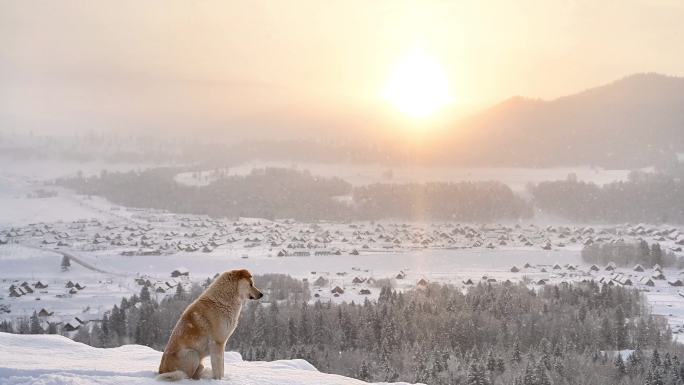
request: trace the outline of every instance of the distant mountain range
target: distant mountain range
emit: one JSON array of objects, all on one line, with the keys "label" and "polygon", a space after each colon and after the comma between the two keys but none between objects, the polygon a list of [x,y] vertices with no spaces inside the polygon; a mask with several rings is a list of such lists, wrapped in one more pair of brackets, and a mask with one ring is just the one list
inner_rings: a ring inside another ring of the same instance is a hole
[{"label": "distant mountain range", "polygon": [[674,162],[677,153],[684,153],[684,78],[666,76],[657,74],[636,74],[611,83],[572,95],[548,101],[514,97],[458,123],[434,152],[441,162],[504,166],[537,166],[542,167],[588,165],[622,168],[640,167]]}]

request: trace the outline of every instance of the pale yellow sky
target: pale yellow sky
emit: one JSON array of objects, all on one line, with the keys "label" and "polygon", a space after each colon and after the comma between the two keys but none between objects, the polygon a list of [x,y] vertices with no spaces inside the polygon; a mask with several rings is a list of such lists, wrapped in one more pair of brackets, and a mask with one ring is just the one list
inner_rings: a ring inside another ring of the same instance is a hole
[{"label": "pale yellow sky", "polygon": [[516,95],[551,99],[639,72],[656,72],[684,76],[684,1],[674,0],[638,0],[394,1],[174,1],[68,1],[0,0],[0,125],[5,128],[60,129],[203,129],[239,133],[273,133],[285,128],[304,133],[323,128],[330,130],[346,128],[368,129],[399,119],[381,95],[395,65],[409,52],[419,46],[443,66],[455,101],[454,113],[460,115]]}]

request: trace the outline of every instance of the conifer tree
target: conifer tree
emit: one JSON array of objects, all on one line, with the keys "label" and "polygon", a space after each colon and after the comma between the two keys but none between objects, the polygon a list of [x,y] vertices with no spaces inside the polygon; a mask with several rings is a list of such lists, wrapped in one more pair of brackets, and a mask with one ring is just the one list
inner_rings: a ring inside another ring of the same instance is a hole
[{"label": "conifer tree", "polygon": [[61,269],[64,273],[65,272],[69,270],[71,266],[70,259],[68,256],[64,255],[61,261]]}]

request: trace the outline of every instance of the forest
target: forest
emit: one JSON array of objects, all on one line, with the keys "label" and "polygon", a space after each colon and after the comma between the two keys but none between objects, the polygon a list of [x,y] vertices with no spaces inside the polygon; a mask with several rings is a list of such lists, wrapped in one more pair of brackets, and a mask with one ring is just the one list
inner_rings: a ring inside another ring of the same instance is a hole
[{"label": "forest", "polygon": [[594,243],[584,246],[581,254],[583,261],[591,264],[604,265],[612,263],[620,267],[633,267],[638,264],[645,268],[650,268],[654,266],[684,268],[684,261],[676,256],[673,252],[664,250],[661,248],[660,244],[656,242],[649,246],[646,241],[642,240],[640,242],[634,243],[626,243],[622,242],[614,243]]},{"label": "forest", "polygon": [[[649,314],[638,291],[624,287],[600,285],[594,282],[544,286],[535,291],[520,283],[479,284],[465,291],[446,285],[431,284],[426,287],[402,292],[383,286],[377,300],[354,303],[308,302],[307,283],[283,276],[279,278],[256,276],[257,286],[271,288],[272,292],[262,301],[249,302],[243,309],[239,326],[229,341],[228,349],[240,352],[246,360],[306,359],[322,371],[373,381],[394,381],[421,382],[433,385],[452,384],[485,385],[504,384],[529,385],[565,384],[682,384],[684,369],[680,360],[684,351],[672,341],[672,334],[664,319]],[[162,350],[176,321],[187,305],[204,289],[197,284],[187,292],[179,288],[174,295],[157,302],[147,287],[107,312],[101,323],[90,329],[80,328],[74,338],[89,345],[111,347],[134,342]],[[31,334],[37,319],[34,315],[13,328],[5,323],[0,328]]]},{"label": "forest", "polygon": [[[103,172],[99,175],[88,177],[80,176],[57,180],[60,185],[73,189],[81,194],[102,196],[116,204],[127,206],[163,209],[181,213],[205,214],[217,217],[256,217],[270,219],[291,218],[299,220],[360,220],[389,218],[398,219],[424,219],[470,221],[528,218],[533,214],[530,205],[512,192],[509,186],[496,182],[429,183],[425,184],[377,184],[355,188],[340,178],[324,178],[311,175],[308,171],[280,168],[255,169],[246,176],[222,176],[205,186],[188,186],[177,183],[173,177],[182,170],[175,168],[159,168],[136,172]],[[352,202],[347,204],[339,197],[352,196]]]},{"label": "forest", "polygon": [[571,174],[566,180],[545,182],[528,186],[535,206],[549,213],[575,221],[630,222],[667,223],[684,223],[684,180],[680,177],[657,173],[631,172],[627,181],[620,181],[608,183],[602,186],[594,183],[579,181]]},{"label": "forest", "polygon": [[684,223],[684,183],[680,177],[657,173],[631,172],[627,181],[612,182],[602,186],[589,182],[580,181],[572,174],[565,180],[543,182],[527,185],[528,199],[516,194],[505,184],[494,181],[470,182],[378,183],[356,187],[339,178],[328,178],[316,176],[305,170],[278,168],[255,169],[247,175],[226,175],[219,171],[214,173],[217,178],[204,186],[188,186],[177,183],[173,177],[184,169],[170,167],[126,172],[102,172],[98,175],[87,177],[79,176],[57,180],[58,184],[72,189],[81,194],[102,196],[119,205],[170,210],[182,213],[210,215],[216,217],[257,217],[271,219],[292,218],[298,220],[369,220],[390,219],[413,220],[445,220],[479,222],[531,218],[537,210],[574,221],[614,223],[621,222]]}]

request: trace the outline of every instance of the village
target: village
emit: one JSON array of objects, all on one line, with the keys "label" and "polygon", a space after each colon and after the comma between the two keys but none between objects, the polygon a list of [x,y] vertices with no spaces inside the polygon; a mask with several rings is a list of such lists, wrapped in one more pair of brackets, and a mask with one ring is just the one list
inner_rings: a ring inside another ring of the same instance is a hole
[{"label": "village", "polygon": [[102,314],[125,297],[138,293],[144,286],[158,299],[190,288],[193,282],[203,285],[218,272],[243,266],[258,274],[283,273],[308,283],[312,301],[357,301],[376,298],[382,286],[390,285],[399,291],[436,283],[445,283],[464,288],[481,283],[525,283],[531,287],[568,282],[593,280],[601,284],[631,286],[644,291],[655,313],[667,316],[675,333],[684,330],[684,271],[656,266],[619,267],[611,263],[603,266],[585,264],[579,256],[583,247],[596,243],[630,243],[644,240],[678,256],[683,256],[684,234],[681,229],[670,226],[631,225],[599,226],[540,226],[528,223],[491,225],[403,222],[304,223],[291,220],[274,221],[250,218],[231,220],[112,206],[109,215],[96,218],[12,226],[0,229],[0,254],[4,267],[0,271],[0,321],[37,316],[44,331],[73,332],[84,325],[101,319]]}]

